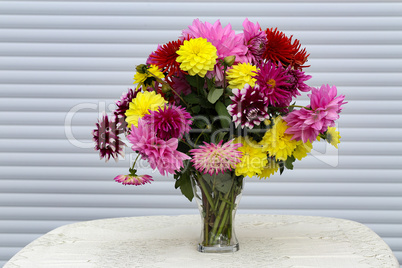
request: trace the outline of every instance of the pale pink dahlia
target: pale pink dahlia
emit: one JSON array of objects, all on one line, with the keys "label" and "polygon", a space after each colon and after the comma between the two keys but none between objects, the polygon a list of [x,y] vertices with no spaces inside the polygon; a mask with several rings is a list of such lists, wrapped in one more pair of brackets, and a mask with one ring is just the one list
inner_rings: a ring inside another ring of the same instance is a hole
[{"label": "pale pink dahlia", "polygon": [[287,74],[286,69],[281,66],[280,62],[277,67],[275,64],[269,61],[258,66],[259,69],[256,76],[253,77],[256,78],[256,84],[259,85],[260,91],[261,91],[266,105],[271,105],[275,107],[281,107],[288,106],[291,99],[291,93],[286,88],[291,85],[287,82],[290,78],[290,75]]},{"label": "pale pink dahlia", "polygon": [[171,138],[181,138],[186,133],[190,132],[190,126],[192,123],[192,118],[190,114],[186,110],[180,106],[170,105],[169,106],[165,105],[164,107],[159,107],[158,110],[152,111],[148,114],[143,117],[144,120],[153,127],[157,137],[158,137],[164,140],[167,140]]},{"label": "pale pink dahlia", "polygon": [[243,28],[244,42],[248,50],[246,56],[251,64],[256,65],[261,62],[263,53],[264,53],[267,40],[265,31],[262,31],[258,22],[255,24],[251,22],[246,18],[243,23]]},{"label": "pale pink dahlia", "polygon": [[125,144],[121,140],[119,136],[118,137],[119,131],[116,122],[113,120],[109,120],[108,116],[105,113],[102,118],[98,119],[98,123],[96,123],[96,127],[93,131],[93,140],[95,143],[95,150],[99,151],[100,159],[105,158],[106,163],[111,157],[118,161],[118,155],[124,156],[124,151],[123,151]]},{"label": "pale pink dahlia", "polygon": [[138,127],[132,126],[131,131],[127,138],[132,145],[132,149],[140,154],[144,159],[148,161],[152,169],[156,169],[157,168],[162,175],[169,174],[167,173],[173,174],[181,168],[183,167],[183,161],[191,158],[183,153],[177,151],[178,143],[178,138],[172,138],[166,141],[156,136],[154,128],[144,120],[141,118],[138,122]]},{"label": "pale pink dahlia", "polygon": [[337,97],[337,90],[335,86],[322,85],[320,89],[313,89],[311,94],[307,95],[310,97],[310,105],[305,108],[293,111],[287,115],[284,119],[289,127],[285,132],[285,133],[294,135],[292,139],[298,140],[302,140],[304,143],[308,141],[313,142],[320,133],[324,133],[328,127],[333,127],[335,124],[335,120],[339,118],[339,114],[342,109],[342,105],[348,103],[344,101],[345,96],[341,95]]},{"label": "pale pink dahlia", "polygon": [[227,108],[228,112],[232,117],[234,123],[237,128],[241,124],[241,128],[246,127],[252,129],[256,125],[260,125],[260,123],[269,117],[268,111],[268,107],[265,103],[263,96],[258,86],[252,87],[248,84],[242,89],[233,89],[232,91],[234,95],[230,97],[233,102]]},{"label": "pale pink dahlia", "polygon": [[243,145],[240,143],[233,144],[233,140],[231,140],[222,145],[223,141],[221,140],[218,144],[208,143],[204,142],[205,146],[201,145],[199,148],[190,150],[190,154],[193,156],[191,162],[193,162],[195,168],[199,171],[205,174],[207,173],[210,175],[218,174],[220,172],[224,173],[224,172],[232,170],[240,160],[242,153],[236,149]]},{"label": "pale pink dahlia", "polygon": [[245,56],[247,52],[247,47],[244,45],[243,36],[242,34],[236,34],[234,30],[233,31],[230,24],[229,24],[223,28],[219,20],[216,21],[213,25],[207,22],[203,23],[196,19],[195,19],[192,24],[186,29],[182,31],[182,39],[187,38],[200,38],[198,37],[206,38],[212,45],[216,47],[218,56],[217,63],[213,72],[209,72],[209,76],[215,75],[217,81],[223,81],[223,67],[218,61],[228,56],[236,56],[235,62],[247,62],[247,57]]},{"label": "pale pink dahlia", "polygon": [[114,178],[115,181],[123,184],[124,185],[137,185],[135,186],[142,185],[147,183],[151,183],[152,180],[153,182],[152,176],[148,175],[134,175],[128,174],[130,175],[119,175]]}]

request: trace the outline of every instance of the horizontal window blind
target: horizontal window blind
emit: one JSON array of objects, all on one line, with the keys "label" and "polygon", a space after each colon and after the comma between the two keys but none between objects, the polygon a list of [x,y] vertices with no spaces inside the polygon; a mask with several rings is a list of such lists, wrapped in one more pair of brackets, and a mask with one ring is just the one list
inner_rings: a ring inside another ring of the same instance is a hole
[{"label": "horizontal window blind", "polygon": [[[349,102],[342,112],[338,127],[342,138],[338,150],[332,150],[323,143],[316,144],[313,154],[295,165],[295,169],[261,182],[256,178],[248,179],[238,213],[314,215],[349,219],[364,223],[382,237],[402,264],[402,75],[402,1],[247,1],[85,1],[0,1],[0,265],[2,265],[23,247],[41,235],[59,226],[77,221],[126,216],[198,214],[195,203],[190,203],[175,189],[173,177],[162,177],[144,165],[144,171],[154,176],[155,182],[141,187],[123,186],[112,181],[115,175],[127,173],[131,150],[126,150],[126,158],[105,164],[93,149],[91,132],[100,112],[111,112],[115,100],[132,85],[135,66],[145,62],[147,56],[156,46],[178,38],[182,30],[192,23],[195,18],[212,23],[219,18],[224,26],[229,22],[236,31],[241,31],[244,18],[260,23],[262,28],[275,27],[299,40],[308,51],[310,68],[304,70],[314,78],[309,81],[310,86],[325,84],[336,85]],[[307,97],[302,95],[298,103],[307,104]]]}]

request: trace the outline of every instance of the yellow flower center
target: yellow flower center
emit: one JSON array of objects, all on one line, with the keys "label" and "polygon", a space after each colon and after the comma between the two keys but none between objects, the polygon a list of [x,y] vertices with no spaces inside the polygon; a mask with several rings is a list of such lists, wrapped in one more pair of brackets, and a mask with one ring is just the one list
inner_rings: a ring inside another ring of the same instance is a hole
[{"label": "yellow flower center", "polygon": [[269,79],[267,82],[268,86],[272,87],[272,88],[276,87],[276,81],[273,79]]}]

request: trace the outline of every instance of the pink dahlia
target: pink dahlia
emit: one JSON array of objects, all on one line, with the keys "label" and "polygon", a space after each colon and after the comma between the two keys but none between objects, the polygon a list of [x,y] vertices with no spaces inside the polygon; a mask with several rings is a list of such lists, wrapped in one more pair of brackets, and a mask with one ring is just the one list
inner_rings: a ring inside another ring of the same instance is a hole
[{"label": "pink dahlia", "polygon": [[257,75],[253,77],[256,78],[256,83],[259,87],[261,91],[266,105],[271,105],[277,107],[288,106],[291,100],[291,93],[286,89],[291,85],[287,82],[291,77],[287,74],[286,69],[281,66],[280,62],[277,67],[275,64],[269,61],[258,66],[259,68]]},{"label": "pink dahlia", "polygon": [[243,154],[239,151],[236,150],[243,145],[240,143],[232,143],[233,140],[229,141],[224,144],[222,140],[217,144],[209,143],[204,142],[204,146],[199,146],[199,148],[190,150],[190,152],[193,158],[192,158],[191,162],[193,162],[196,169],[204,174],[208,173],[210,175],[217,174],[220,172],[224,173],[225,171],[229,171],[235,168],[236,164],[240,162],[241,155]]},{"label": "pink dahlia", "polygon": [[144,159],[148,161],[152,169],[156,169],[157,168],[162,175],[169,174],[167,173],[173,174],[181,168],[183,167],[183,161],[191,158],[183,153],[177,151],[178,143],[178,138],[172,138],[166,141],[156,136],[154,128],[144,120],[141,118],[138,122],[138,127],[132,126],[131,131],[127,138],[132,145],[132,149],[140,154]]},{"label": "pink dahlia", "polygon": [[269,117],[268,110],[268,106],[265,104],[263,96],[258,86],[252,87],[247,84],[244,88],[240,90],[236,88],[232,90],[234,96],[231,96],[232,103],[226,108],[231,116],[237,128],[240,124],[242,128],[246,127],[252,129],[255,125],[259,125],[263,121]]},{"label": "pink dahlia", "polygon": [[153,182],[152,176],[148,175],[135,175],[129,174],[131,175],[119,175],[114,178],[115,181],[123,184],[124,185],[137,185],[135,186],[142,185],[147,183],[151,183],[152,180]]},{"label": "pink dahlia", "polygon": [[164,107],[159,107],[158,110],[152,111],[148,114],[143,117],[144,120],[153,127],[157,137],[158,137],[164,140],[167,140],[171,138],[180,138],[186,133],[190,132],[190,126],[192,123],[191,116],[185,109],[180,106],[168,105],[170,106],[165,105]]},{"label": "pink dahlia", "polygon": [[335,120],[339,118],[339,114],[342,109],[342,105],[347,103],[344,100],[345,96],[341,95],[337,97],[337,90],[335,86],[331,87],[324,85],[319,89],[313,89],[311,94],[307,95],[310,97],[310,105],[305,108],[293,111],[287,115],[284,119],[289,127],[285,132],[285,133],[294,135],[292,139],[301,140],[305,143],[308,139],[311,143],[315,140],[320,133],[324,133],[328,127],[333,127],[335,124]]},{"label": "pink dahlia", "polygon": [[251,64],[256,65],[261,62],[263,53],[264,53],[267,41],[266,34],[263,30],[262,32],[258,22],[255,24],[251,22],[246,18],[243,23],[243,30],[244,40],[245,44],[248,49],[246,56],[248,60]]},{"label": "pink dahlia", "polygon": [[111,157],[118,161],[118,155],[124,156],[124,152],[123,149],[125,144],[121,141],[118,135],[119,131],[114,120],[109,120],[108,116],[105,113],[102,118],[98,120],[98,123],[96,123],[96,127],[93,131],[93,139],[95,143],[95,150],[99,151],[100,159],[105,158],[106,163]]},{"label": "pink dahlia", "polygon": [[244,45],[243,34],[236,34],[234,30],[233,31],[230,24],[229,24],[223,28],[219,20],[216,21],[213,25],[207,22],[203,23],[196,19],[195,19],[192,24],[186,29],[182,31],[182,39],[187,38],[198,38],[200,37],[205,38],[216,47],[218,56],[217,63],[215,66],[215,70],[209,75],[215,75],[217,81],[223,81],[224,74],[223,73],[223,66],[218,62],[228,56],[236,56],[236,62],[247,62],[247,57],[245,56],[247,52],[247,47]]}]

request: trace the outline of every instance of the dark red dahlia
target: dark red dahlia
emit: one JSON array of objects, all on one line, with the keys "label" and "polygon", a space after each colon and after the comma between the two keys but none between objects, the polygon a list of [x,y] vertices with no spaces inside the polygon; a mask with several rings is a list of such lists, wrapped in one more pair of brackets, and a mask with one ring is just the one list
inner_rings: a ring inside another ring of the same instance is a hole
[{"label": "dark red dahlia", "polygon": [[267,41],[264,52],[263,57],[266,61],[272,60],[276,65],[280,62],[284,67],[290,66],[296,69],[300,69],[307,66],[302,65],[307,62],[308,55],[305,49],[301,50],[301,46],[299,40],[295,39],[293,42],[292,39],[293,35],[289,38],[282,32],[272,28],[270,29],[266,29]]},{"label": "dark red dahlia", "polygon": [[116,122],[112,120],[109,120],[108,116],[105,113],[102,118],[96,123],[96,127],[93,131],[93,139],[95,142],[95,150],[99,151],[100,159],[105,158],[106,163],[111,157],[118,161],[118,155],[124,156],[123,147],[124,149],[124,143],[120,139],[116,125]]},{"label": "dark red dahlia", "polygon": [[177,62],[176,59],[179,55],[175,52],[178,51],[180,47],[183,43],[183,40],[179,40],[170,42],[161,46],[159,45],[156,51],[152,53],[149,57],[148,63],[156,64],[167,76],[172,76],[177,75],[181,72],[180,68],[180,63]]},{"label": "dark red dahlia", "polygon": [[276,29],[271,28],[266,29],[267,41],[263,57],[267,61],[269,60],[277,64],[277,63],[281,62],[286,67],[291,61],[293,57],[295,49],[295,45],[292,45],[291,40],[284,33]]}]

